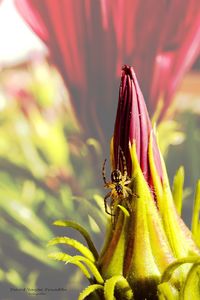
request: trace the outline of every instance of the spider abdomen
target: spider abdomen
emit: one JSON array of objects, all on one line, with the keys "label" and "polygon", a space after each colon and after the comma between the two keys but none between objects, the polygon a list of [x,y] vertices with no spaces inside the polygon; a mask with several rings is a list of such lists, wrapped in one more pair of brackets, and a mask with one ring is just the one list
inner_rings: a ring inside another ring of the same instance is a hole
[{"label": "spider abdomen", "polygon": [[115,187],[115,189],[118,195],[123,195],[123,188],[121,184],[117,184]]}]

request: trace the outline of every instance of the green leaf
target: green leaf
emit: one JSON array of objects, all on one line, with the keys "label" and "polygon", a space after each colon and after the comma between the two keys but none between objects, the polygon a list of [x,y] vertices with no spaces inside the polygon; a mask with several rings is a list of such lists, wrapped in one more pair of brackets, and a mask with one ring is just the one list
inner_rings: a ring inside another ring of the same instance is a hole
[{"label": "green leaf", "polygon": [[67,227],[73,228],[74,229],[81,233],[82,235],[85,239],[91,252],[92,252],[96,260],[98,259],[98,253],[91,239],[89,234],[86,230],[86,229],[82,227],[82,226],[75,222],[71,221],[66,221],[58,220],[53,223],[53,225]]},{"label": "green leaf", "polygon": [[173,188],[172,192],[175,205],[178,213],[181,215],[182,207],[183,197],[183,193],[184,175],[184,168],[181,166],[178,170],[174,178],[173,187]]},{"label": "green leaf", "polygon": [[103,286],[99,284],[94,284],[87,287],[87,288],[83,290],[79,296],[78,300],[83,300],[92,293],[95,292],[95,291],[100,289],[103,290]]},{"label": "green leaf", "polygon": [[37,271],[33,271],[28,275],[26,285],[27,287],[36,288],[37,288],[37,281],[40,274],[39,273],[41,272]]},{"label": "green leaf", "polygon": [[13,285],[14,286],[19,288],[20,287],[23,285],[23,280],[18,272],[14,269],[9,269],[8,272],[5,273],[5,277],[6,281]]},{"label": "green leaf", "polygon": [[[95,206],[97,205],[91,205],[91,201],[90,201],[86,198],[78,196],[72,196],[72,201],[79,202],[77,203],[83,205],[84,209],[88,212],[86,213],[89,214],[95,219],[98,224],[105,224],[106,222],[104,208],[104,207],[102,204],[103,210],[98,209],[100,208]],[[103,199],[102,202],[103,204]],[[103,214],[102,212],[103,211]]]},{"label": "green leaf", "polygon": [[123,295],[123,299],[125,299],[129,300],[133,299],[133,293],[126,279],[121,275],[116,275],[106,280],[104,288],[104,292],[105,300],[113,300],[115,299],[114,295],[115,287],[117,286]]},{"label": "green leaf", "polygon": [[183,300],[187,300],[190,299],[195,300],[199,300],[200,298],[200,262],[195,264],[194,265],[190,270],[186,279],[183,290]]},{"label": "green leaf", "polygon": [[[180,124],[177,122],[173,120],[167,120],[160,122],[157,128],[159,139],[159,146],[163,155],[166,157],[168,153],[170,144],[171,145],[177,145],[181,144],[184,140],[185,139],[185,135],[180,129]],[[166,137],[167,135],[167,139]]]},{"label": "green leaf", "polygon": [[49,241],[48,246],[50,246],[58,244],[65,244],[72,247],[76,249],[91,261],[94,262],[95,260],[95,258],[92,252],[85,246],[81,243],[74,239],[66,237],[56,237]]},{"label": "green leaf", "polygon": [[87,138],[86,144],[93,147],[96,152],[96,153],[98,156],[102,155],[102,150],[101,145],[98,140],[97,140],[93,138],[89,138],[88,140]]},{"label": "green leaf", "polygon": [[75,256],[71,256],[62,252],[58,252],[56,253],[52,253],[48,256],[57,260],[65,261],[67,263],[71,263],[75,264],[79,263],[84,262],[85,264],[90,270],[92,274],[98,283],[104,283],[104,281],[95,264],[88,259],[88,258],[81,256],[77,255]]},{"label": "green leaf", "polygon": [[97,194],[93,194],[93,198],[95,201],[98,207],[98,209],[99,209],[104,213],[105,212],[104,203],[104,199],[101,195]]},{"label": "green leaf", "polygon": [[[18,246],[20,250],[28,255],[33,257],[44,264],[45,264],[58,269],[59,267],[56,263],[47,259],[46,256],[47,255],[44,247],[41,247],[29,240],[24,238],[23,240],[22,238],[18,240]],[[20,235],[19,236],[20,238]]]},{"label": "green leaf", "polygon": [[[12,195],[11,191],[7,191],[6,189],[4,194],[2,191],[2,187],[1,185],[1,190],[0,205],[1,209],[5,210],[8,215],[14,219],[17,223],[21,224],[25,227],[38,239],[42,240],[46,242],[50,239],[52,235],[49,229],[42,219],[38,217],[36,213],[29,207],[26,205],[22,203],[20,203],[20,199],[18,195]],[[16,201],[15,198],[19,198]]]},{"label": "green leaf", "polygon": [[[92,216],[88,215],[88,220],[90,225],[90,229],[91,228],[93,232],[98,233],[102,232],[101,231],[98,224],[97,225],[96,221]],[[98,256],[98,253],[97,254]]]},{"label": "green leaf", "polygon": [[199,217],[200,211],[200,179],[197,184],[197,188],[196,189],[194,205],[193,210],[192,222],[191,227],[193,236],[198,245],[200,246],[200,229],[199,231],[200,225]]}]

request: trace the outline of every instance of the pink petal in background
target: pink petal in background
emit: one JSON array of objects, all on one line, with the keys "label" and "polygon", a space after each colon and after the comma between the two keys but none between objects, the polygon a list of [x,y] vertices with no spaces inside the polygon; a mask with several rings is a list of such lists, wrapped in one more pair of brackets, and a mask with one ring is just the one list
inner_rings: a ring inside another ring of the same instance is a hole
[{"label": "pink petal in background", "polygon": [[50,51],[52,61],[58,68],[70,93],[75,110],[86,135],[98,138],[103,142],[106,134],[108,140],[112,134],[112,125],[114,121],[116,106],[116,89],[120,74],[119,70],[123,64],[133,65],[137,75],[149,111],[153,114],[160,98],[165,102],[161,112],[161,117],[163,117],[184,74],[192,65],[199,54],[200,46],[199,40],[200,22],[200,9],[199,0],[173,0],[168,1],[146,0],[125,0],[98,0],[75,0],[58,0],[14,0],[22,15],[32,28],[47,45]]}]

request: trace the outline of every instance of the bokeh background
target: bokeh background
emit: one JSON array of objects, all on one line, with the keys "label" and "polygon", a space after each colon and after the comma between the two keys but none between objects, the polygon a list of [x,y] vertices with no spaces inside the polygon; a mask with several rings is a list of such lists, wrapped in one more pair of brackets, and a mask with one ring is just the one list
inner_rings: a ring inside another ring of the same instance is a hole
[{"label": "bokeh background", "polygon": [[[200,31],[200,6],[198,0],[149,1],[95,0],[1,0],[0,6],[0,198],[0,300],[20,300],[33,298],[22,292],[11,292],[10,288],[67,288],[66,292],[55,293],[50,292],[45,296],[36,296],[37,299],[60,300],[68,299],[75,300],[80,292],[87,284],[76,267],[53,262],[47,257],[48,251],[47,242],[56,235],[66,235],[80,239],[77,233],[72,230],[52,227],[52,222],[58,219],[76,220],[89,231],[98,249],[102,248],[107,218],[103,206],[103,198],[104,194],[101,171],[103,159],[109,156],[109,144],[114,126],[120,78],[121,66],[127,64],[134,66],[152,121],[157,124],[161,150],[164,154],[171,183],[178,166],[183,165],[185,169],[185,183],[183,213],[184,221],[190,226],[192,208],[196,182],[200,175]],[[111,173],[107,165],[107,177]]]}]

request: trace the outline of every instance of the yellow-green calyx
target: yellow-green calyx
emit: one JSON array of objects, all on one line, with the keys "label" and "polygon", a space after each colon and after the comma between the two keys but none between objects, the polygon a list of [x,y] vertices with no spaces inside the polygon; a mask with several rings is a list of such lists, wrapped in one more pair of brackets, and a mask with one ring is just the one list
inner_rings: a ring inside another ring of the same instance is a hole
[{"label": "yellow-green calyx", "polygon": [[[135,142],[130,147],[130,152],[132,163],[132,170],[131,187],[134,194],[128,199],[124,199],[123,206],[130,212],[128,217],[120,208],[116,206],[115,213],[116,217],[114,229],[112,223],[109,234],[110,238],[108,239],[100,256],[98,265],[105,280],[115,275],[123,275],[127,280],[132,290],[134,291],[135,299],[156,299],[157,291],[162,275],[168,266],[180,259],[193,256],[195,261],[199,259],[200,251],[192,238],[192,234],[183,222],[176,210],[169,184],[164,162],[162,160],[163,176],[163,180],[158,176],[152,151],[153,147],[152,143],[153,135],[153,131],[150,137],[148,152],[150,165],[150,170],[153,180],[154,189],[151,189],[147,183],[138,162]],[[189,270],[192,264],[180,265],[171,280],[171,286],[175,294],[184,282]]]}]

